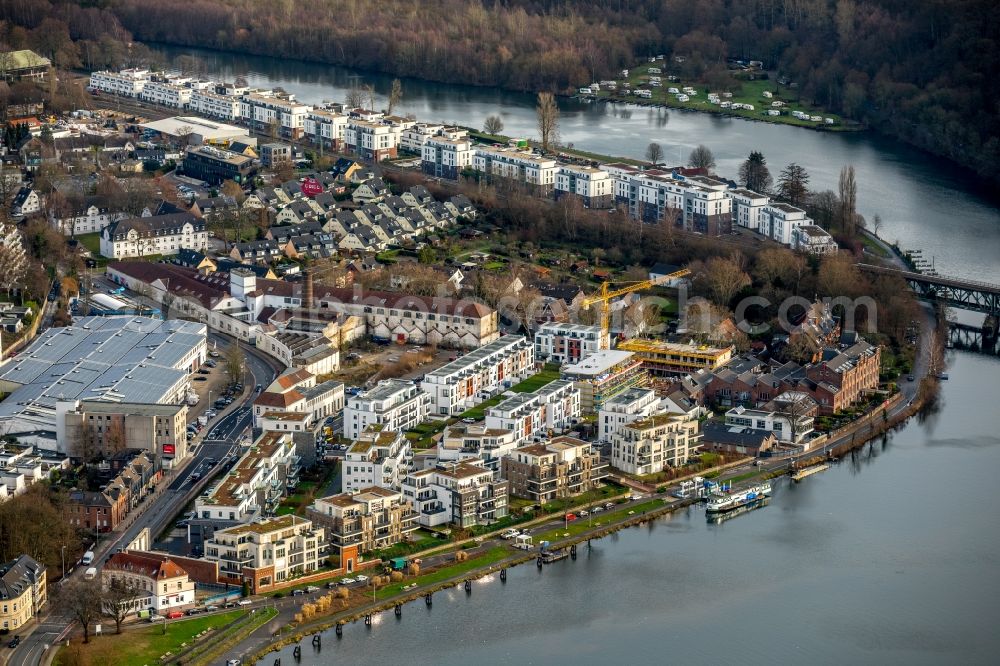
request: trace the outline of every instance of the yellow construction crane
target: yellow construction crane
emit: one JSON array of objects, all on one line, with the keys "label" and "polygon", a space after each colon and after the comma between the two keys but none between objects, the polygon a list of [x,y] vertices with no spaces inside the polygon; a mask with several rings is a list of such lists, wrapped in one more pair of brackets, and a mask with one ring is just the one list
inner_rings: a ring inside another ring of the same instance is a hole
[{"label": "yellow construction crane", "polygon": [[610,338],[610,303],[613,299],[627,294],[646,289],[689,275],[691,270],[685,268],[675,272],[652,279],[632,283],[627,286],[614,289],[610,289],[610,282],[606,281],[601,284],[600,292],[583,300],[581,305],[588,307],[596,303],[601,303],[601,340],[600,345],[602,349],[608,349]]}]

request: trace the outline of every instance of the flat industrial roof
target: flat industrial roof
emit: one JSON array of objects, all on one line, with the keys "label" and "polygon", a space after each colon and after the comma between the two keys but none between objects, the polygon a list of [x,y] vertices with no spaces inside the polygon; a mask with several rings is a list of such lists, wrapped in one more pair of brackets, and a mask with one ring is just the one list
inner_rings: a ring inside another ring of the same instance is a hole
[{"label": "flat industrial roof", "polygon": [[578,363],[563,368],[563,374],[583,377],[590,376],[596,376],[604,373],[616,365],[634,356],[634,352],[615,350],[601,350],[592,354]]},{"label": "flat industrial roof", "polygon": [[141,127],[146,128],[175,137],[188,133],[193,133],[201,136],[203,141],[207,141],[237,137],[249,137],[249,129],[216,121],[196,116],[176,116],[140,124]]},{"label": "flat industrial roof", "polygon": [[46,330],[18,356],[0,368],[0,381],[13,389],[11,395],[0,404],[0,418],[9,418],[25,413],[38,415],[54,410],[57,400],[89,400],[157,404],[181,380],[188,375],[188,369],[179,367],[186,355],[205,341],[206,328],[204,324],[179,320],[162,320],[133,316],[79,318],[71,326]]}]

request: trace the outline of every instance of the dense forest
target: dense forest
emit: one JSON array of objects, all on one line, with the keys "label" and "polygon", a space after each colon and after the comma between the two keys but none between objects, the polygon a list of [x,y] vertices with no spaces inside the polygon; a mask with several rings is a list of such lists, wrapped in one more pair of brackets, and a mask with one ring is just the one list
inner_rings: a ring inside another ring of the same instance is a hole
[{"label": "dense forest", "polygon": [[682,74],[717,81],[726,76],[726,58],[762,60],[766,68],[794,82],[801,95],[848,117],[970,167],[987,178],[1000,179],[1000,4],[994,0],[421,0],[267,0],[101,0],[70,2],[55,0],[0,0],[0,17],[8,22],[0,37],[12,45],[47,21],[47,29],[86,42],[77,55],[80,64],[91,65],[134,57],[134,52],[114,46],[132,36],[136,39],[326,62],[415,77],[523,90],[565,90],[609,76],[643,56],[662,53],[683,56]]}]

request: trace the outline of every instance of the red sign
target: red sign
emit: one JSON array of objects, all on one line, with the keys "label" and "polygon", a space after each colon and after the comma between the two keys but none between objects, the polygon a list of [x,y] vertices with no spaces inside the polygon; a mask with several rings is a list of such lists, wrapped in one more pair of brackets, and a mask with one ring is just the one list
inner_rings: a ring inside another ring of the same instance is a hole
[{"label": "red sign", "polygon": [[300,188],[303,195],[312,198],[323,192],[324,188],[315,178],[307,177],[301,183]]},{"label": "red sign", "polygon": [[163,454],[171,456],[175,455],[175,444],[163,444]]}]

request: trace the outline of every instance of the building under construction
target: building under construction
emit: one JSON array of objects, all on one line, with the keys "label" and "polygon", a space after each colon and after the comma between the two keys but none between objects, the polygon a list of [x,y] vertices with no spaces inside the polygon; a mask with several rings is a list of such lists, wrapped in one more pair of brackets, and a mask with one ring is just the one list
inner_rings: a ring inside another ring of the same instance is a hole
[{"label": "building under construction", "polygon": [[616,349],[633,352],[642,359],[645,370],[652,376],[681,376],[694,373],[701,369],[714,370],[728,363],[732,359],[733,347],[715,347],[642,339],[631,339],[619,343]]}]

